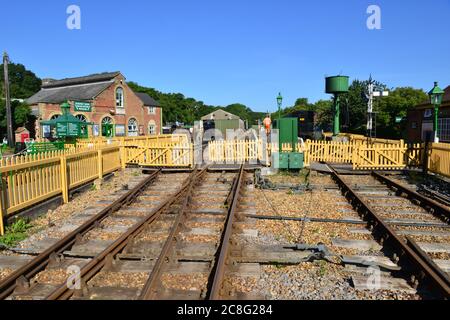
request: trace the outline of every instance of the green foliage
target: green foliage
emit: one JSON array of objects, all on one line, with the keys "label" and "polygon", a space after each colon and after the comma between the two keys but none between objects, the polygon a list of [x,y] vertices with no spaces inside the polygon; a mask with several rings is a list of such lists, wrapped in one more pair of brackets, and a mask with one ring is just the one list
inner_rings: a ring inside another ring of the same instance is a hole
[{"label": "green foliage", "polygon": [[[21,64],[10,63],[8,66],[10,86],[10,95],[11,99],[25,99],[30,97],[41,89],[41,80],[32,72],[28,70]],[[30,107],[25,102],[21,102],[16,100],[11,100],[11,107],[13,115],[13,126],[15,130],[18,127],[23,126],[32,119]],[[4,98],[4,83],[3,64],[0,64],[0,70],[3,72],[0,72],[0,134],[4,134],[6,131],[6,104]]]},{"label": "green foliage", "polygon": [[[10,94],[11,98],[20,99],[25,99],[30,97],[41,89],[41,80],[32,72],[26,69],[23,64],[18,64],[10,63],[8,66],[8,71],[10,86]],[[2,97],[4,97],[4,84],[3,63],[0,66],[1,73],[0,74],[0,81],[1,87],[0,92]]]},{"label": "green foliage", "polygon": [[27,219],[18,219],[16,222],[6,228],[6,231],[4,236],[0,237],[0,244],[7,247],[11,247],[15,245],[19,242],[23,240],[27,237],[27,232],[32,226]]},{"label": "green foliage", "polygon": [[244,105],[239,103],[232,104],[225,107],[217,106],[205,105],[203,101],[198,101],[192,98],[186,98],[183,94],[177,93],[163,93],[152,88],[143,87],[134,82],[129,82],[128,84],[133,91],[146,93],[159,102],[163,110],[163,114],[164,122],[182,122],[186,124],[192,124],[197,121],[202,117],[220,108],[238,116],[243,120],[247,120],[250,125],[255,124],[258,119],[262,119],[265,114],[263,113],[253,112],[251,109]]},{"label": "green foliage", "polygon": [[[405,138],[402,134],[405,130],[404,124],[395,124],[395,117],[402,117],[406,116],[408,110],[413,108],[427,99],[427,94],[422,90],[409,87],[399,87],[390,90],[390,96],[381,98],[375,98],[374,103],[374,110],[377,114],[376,116],[377,136],[383,138],[391,138],[396,139]],[[367,89],[368,81],[364,81],[354,80],[349,89],[347,94],[342,95],[341,112],[341,117],[344,128],[342,129],[348,132],[366,134],[367,112],[367,102],[365,95]],[[387,90],[389,88],[384,84],[376,81],[375,85],[383,90]]]},{"label": "green foliage", "polygon": [[395,117],[406,117],[408,110],[414,109],[414,107],[428,99],[427,93],[420,89],[415,89],[411,87],[399,87],[392,91],[388,97],[380,99],[377,105],[377,111],[381,113],[377,120],[378,130],[382,136],[388,138],[393,137],[406,139],[406,121],[399,124],[395,123]]}]

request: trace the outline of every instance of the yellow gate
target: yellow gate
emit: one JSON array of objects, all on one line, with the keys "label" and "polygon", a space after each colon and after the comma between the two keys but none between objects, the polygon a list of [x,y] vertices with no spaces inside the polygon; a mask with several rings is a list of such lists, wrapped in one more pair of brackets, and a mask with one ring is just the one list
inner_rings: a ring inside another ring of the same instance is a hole
[{"label": "yellow gate", "polygon": [[193,167],[193,144],[187,143],[157,142],[159,143],[147,143],[125,146],[124,149],[124,158],[127,164],[132,164],[141,166],[156,167]]},{"label": "yellow gate", "polygon": [[361,145],[353,150],[353,170],[398,170],[406,168],[409,162],[407,154],[408,148],[402,141],[398,145],[385,144]]}]

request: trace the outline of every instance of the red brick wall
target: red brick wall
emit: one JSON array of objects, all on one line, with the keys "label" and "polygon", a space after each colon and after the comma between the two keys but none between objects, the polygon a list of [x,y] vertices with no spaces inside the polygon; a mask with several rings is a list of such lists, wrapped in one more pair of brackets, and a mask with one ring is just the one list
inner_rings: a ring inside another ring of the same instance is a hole
[{"label": "red brick wall", "polygon": [[[74,115],[82,114],[86,117],[88,122],[100,125],[103,118],[108,117],[112,118],[115,125],[125,125],[126,135],[128,135],[128,123],[129,119],[133,118],[137,119],[138,127],[143,126],[143,131],[144,135],[148,135],[148,128],[149,122],[153,120],[156,124],[156,134],[159,134],[161,129],[161,108],[157,108],[156,114],[148,115],[148,108],[143,106],[143,103],[128,86],[122,76],[117,76],[113,84],[100,94],[91,102],[92,106],[92,112],[74,112],[73,101],[70,101],[71,107],[70,111]],[[54,115],[62,113],[59,105],[51,104],[39,104],[39,109],[42,120],[48,120]],[[124,100],[125,114],[116,114],[116,89],[121,86],[124,91]],[[88,133],[92,134],[92,128],[90,128]],[[39,129],[36,135],[40,136]]]},{"label": "red brick wall", "polygon": [[409,112],[408,110],[407,123],[407,136],[408,142],[420,142],[421,140],[422,120],[423,110],[410,110]]}]

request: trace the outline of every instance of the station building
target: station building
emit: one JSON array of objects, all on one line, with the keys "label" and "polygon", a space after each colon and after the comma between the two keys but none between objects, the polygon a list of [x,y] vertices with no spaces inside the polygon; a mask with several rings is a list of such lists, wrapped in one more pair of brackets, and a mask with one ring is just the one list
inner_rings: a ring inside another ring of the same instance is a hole
[{"label": "station building", "polygon": [[204,130],[206,131],[212,129],[216,129],[221,132],[223,137],[226,137],[227,131],[228,129],[236,130],[240,129],[245,130],[245,125],[244,121],[240,119],[237,115],[232,114],[222,109],[218,109],[211,113],[202,117],[201,122]]},{"label": "station building", "polygon": [[[427,132],[433,132],[434,107],[429,102],[425,102],[408,111],[407,120],[407,134],[409,142],[423,142],[426,138]],[[439,110],[438,125],[438,135],[440,142],[450,143],[450,85],[444,91],[443,100]]]},{"label": "station building", "polygon": [[161,133],[162,127],[162,110],[158,103],[147,94],[134,92],[127,84],[124,76],[119,72],[110,72],[60,80],[44,79],[40,91],[27,100],[33,114],[37,119],[35,125],[35,138],[43,138],[39,121],[53,120],[62,114],[60,104],[67,100],[71,107],[70,112],[79,119],[93,125],[86,126],[85,136],[94,137],[157,135]]}]

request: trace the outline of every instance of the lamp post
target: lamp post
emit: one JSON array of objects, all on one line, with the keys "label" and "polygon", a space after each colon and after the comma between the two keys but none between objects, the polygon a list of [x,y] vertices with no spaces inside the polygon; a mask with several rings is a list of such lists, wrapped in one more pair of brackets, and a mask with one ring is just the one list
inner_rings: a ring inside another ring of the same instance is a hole
[{"label": "lamp post", "polygon": [[283,98],[281,94],[280,92],[277,98],[278,110],[278,124],[277,126],[279,130],[280,128],[281,112],[281,110]]},{"label": "lamp post", "polygon": [[439,142],[438,133],[438,120],[439,108],[442,102],[444,91],[438,86],[438,82],[434,82],[434,86],[433,88],[428,94],[430,98],[431,105],[435,106],[434,107],[434,117],[433,126],[434,138],[434,142],[437,143]]}]

